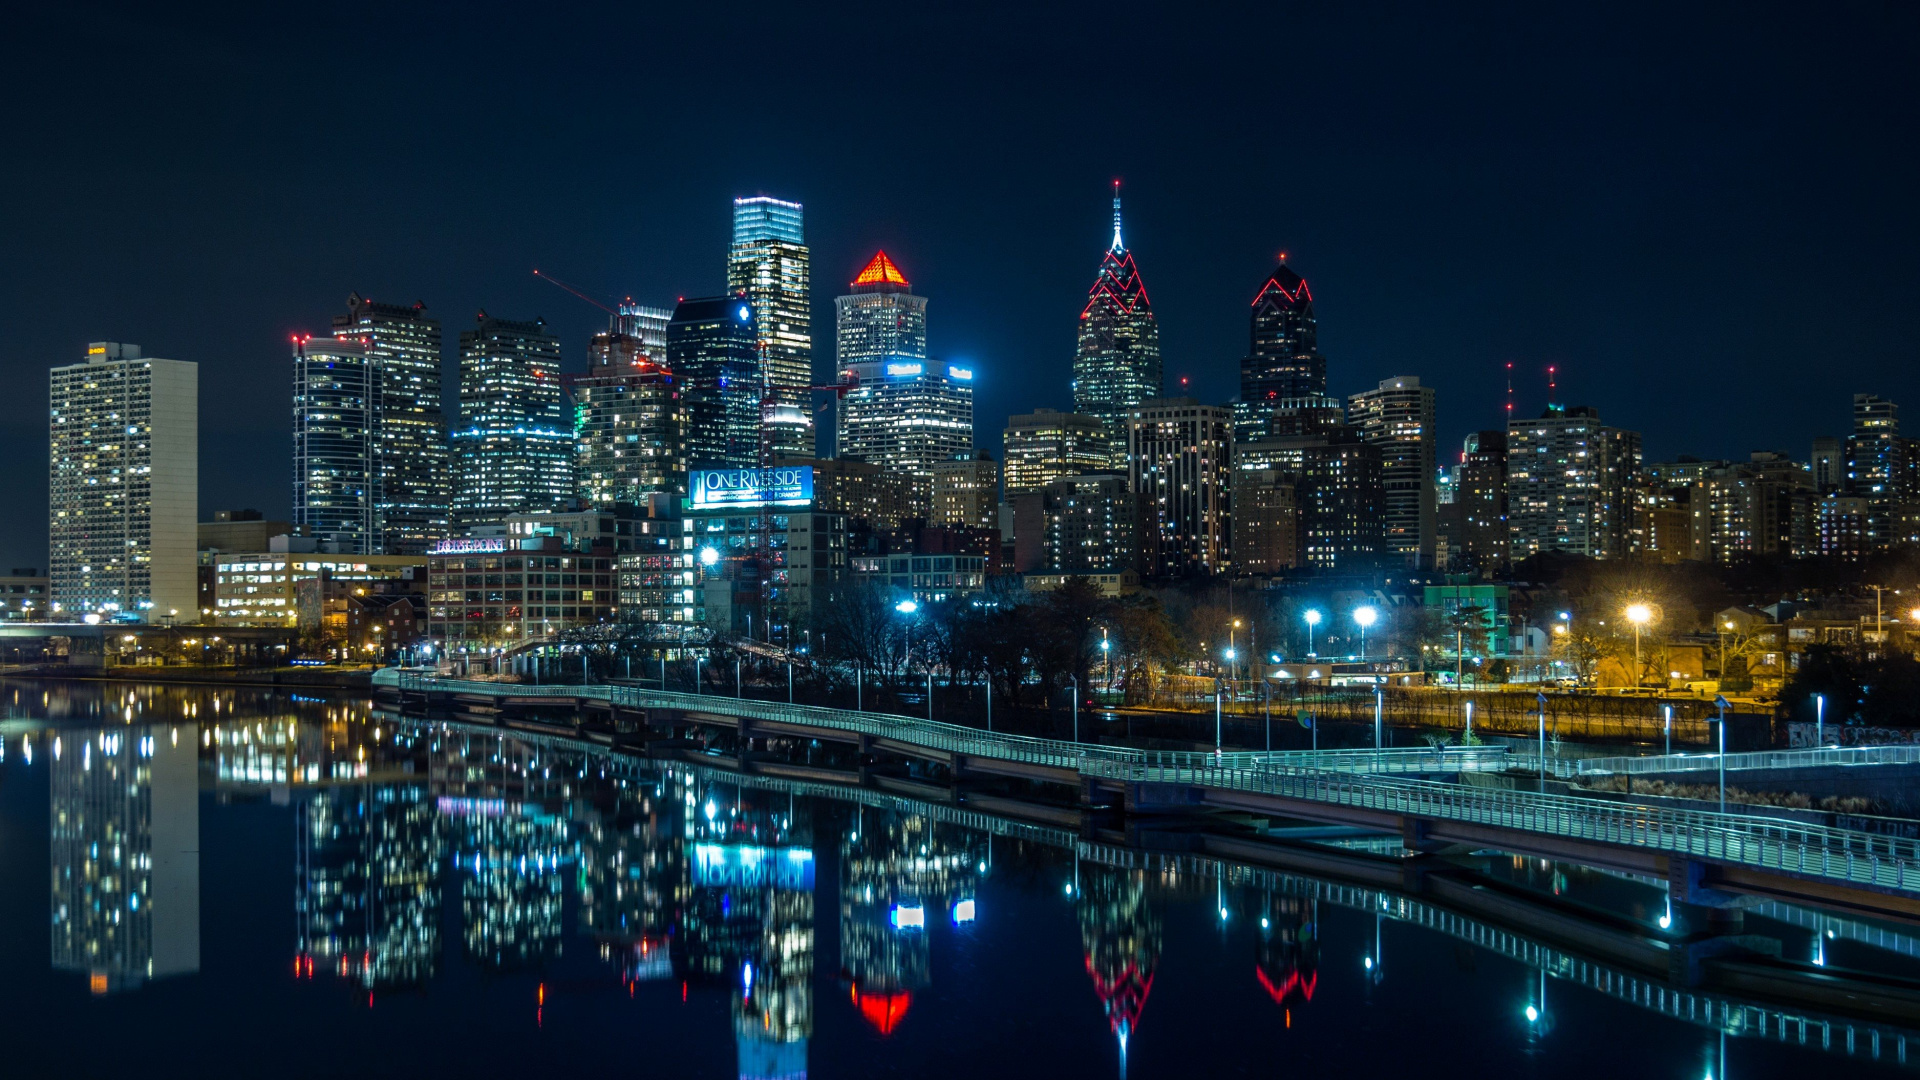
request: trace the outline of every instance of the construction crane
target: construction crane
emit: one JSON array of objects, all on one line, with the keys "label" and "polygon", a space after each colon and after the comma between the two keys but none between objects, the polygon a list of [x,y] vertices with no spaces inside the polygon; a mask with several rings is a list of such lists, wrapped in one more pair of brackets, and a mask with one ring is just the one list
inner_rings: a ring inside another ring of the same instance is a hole
[{"label": "construction crane", "polygon": [[608,313],[617,317],[619,313],[613,308],[608,306],[581,290],[549,274],[545,274],[534,268],[533,275],[547,281],[577,297]]}]

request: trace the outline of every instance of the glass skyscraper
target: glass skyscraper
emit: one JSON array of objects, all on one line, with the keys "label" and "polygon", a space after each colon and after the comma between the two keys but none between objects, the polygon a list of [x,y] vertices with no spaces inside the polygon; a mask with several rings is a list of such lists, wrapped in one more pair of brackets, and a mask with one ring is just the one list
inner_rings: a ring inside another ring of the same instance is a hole
[{"label": "glass skyscraper", "polygon": [[442,343],[440,322],[427,316],[425,306],[376,303],[355,293],[348,297],[348,313],[333,317],[333,336],[364,341],[376,388],[372,434],[376,545],[369,553],[422,554],[430,543],[447,535],[451,482],[447,431],[442,409]]},{"label": "glass skyscraper", "polygon": [[773,453],[803,456],[814,455],[809,387],[813,384],[810,296],[810,254],[803,235],[803,207],[799,203],[761,196],[735,199],[732,242],[727,266],[727,288],[731,294],[745,294],[753,306],[764,376],[772,392],[765,437]]},{"label": "glass skyscraper", "polygon": [[1116,181],[1113,203],[1113,235],[1080,317],[1072,386],[1076,413],[1099,417],[1107,435],[1110,467],[1124,469],[1128,411],[1143,402],[1160,396],[1162,388],[1162,362],[1155,316],[1132,254],[1122,242],[1120,198]]},{"label": "glass skyscraper", "polygon": [[1240,398],[1235,410],[1235,438],[1242,442],[1284,434],[1271,423],[1277,413],[1295,406],[1303,399],[1322,399],[1326,393],[1326,364],[1317,347],[1317,327],[1311,293],[1306,281],[1282,262],[1263,283],[1252,303],[1249,351],[1240,364]]},{"label": "glass skyscraper", "polygon": [[365,344],[352,338],[317,339],[299,334],[293,340],[293,524],[304,527],[305,535],[337,544],[343,554],[366,554],[374,549],[374,503],[371,490],[372,438],[372,373]]},{"label": "glass skyscraper", "polygon": [[873,258],[851,284],[852,294],[837,298],[837,358],[841,379],[857,383],[840,402],[836,435],[838,456],[871,461],[910,478],[912,512],[925,517],[931,509],[934,466],[973,452],[973,371],[927,360],[925,298],[913,295],[906,278],[882,251]]},{"label": "glass skyscraper", "polygon": [[481,311],[476,328],[460,333],[460,427],[453,437],[459,479],[453,502],[453,516],[462,526],[497,520],[511,514],[558,508],[577,493],[573,475],[573,433],[565,418],[562,399],[560,343],[541,320],[521,321],[498,319]]},{"label": "glass skyscraper", "polygon": [[753,309],[747,297],[735,295],[680,300],[667,327],[667,366],[681,381],[689,407],[687,465],[694,468],[752,467],[762,462],[760,415],[764,388]]}]

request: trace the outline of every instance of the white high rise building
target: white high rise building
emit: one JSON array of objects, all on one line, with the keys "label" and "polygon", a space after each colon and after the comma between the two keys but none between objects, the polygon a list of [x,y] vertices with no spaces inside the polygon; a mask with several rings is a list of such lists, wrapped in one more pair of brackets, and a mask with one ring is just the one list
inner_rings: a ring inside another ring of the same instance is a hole
[{"label": "white high rise building", "polygon": [[197,363],[141,357],[138,346],[94,341],[82,363],[52,368],[50,400],[50,597],[58,619],[135,618],[148,622],[197,621]]}]

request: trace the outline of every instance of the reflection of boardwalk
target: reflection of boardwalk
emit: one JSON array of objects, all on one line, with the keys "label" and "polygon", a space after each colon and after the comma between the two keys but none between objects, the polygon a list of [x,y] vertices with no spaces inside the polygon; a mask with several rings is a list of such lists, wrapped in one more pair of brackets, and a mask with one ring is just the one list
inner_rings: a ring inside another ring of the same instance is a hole
[{"label": "reflection of boardwalk", "polygon": [[496,709],[518,700],[571,709],[580,723],[589,708],[657,724],[718,726],[751,737],[819,739],[855,743],[863,750],[931,761],[973,774],[1012,776],[1101,790],[1133,807],[1137,801],[1293,816],[1422,837],[1424,842],[1489,847],[1688,881],[1701,887],[1920,916],[1920,841],[1756,816],[1658,808],[1632,803],[1376,774],[1374,766],[1404,773],[1456,772],[1477,757],[1433,754],[1176,754],[1004,735],[904,716],[607,686],[543,687],[437,679],[382,671],[375,688],[410,709],[464,703]]},{"label": "reflection of boardwalk", "polygon": [[[1156,925],[1144,891],[1134,901],[1120,883],[1150,883],[1153,890],[1220,886],[1264,897],[1260,911],[1275,932],[1256,955],[1257,971],[1286,1008],[1306,1000],[1319,968],[1317,905],[1328,904],[1420,926],[1488,949],[1529,967],[1667,1016],[1743,1036],[1783,1039],[1835,1052],[1902,1061],[1912,1032],[1891,1025],[1843,1018],[1829,1003],[1848,993],[1865,994],[1868,984],[1836,970],[1829,979],[1724,957],[1711,962],[1713,978],[1732,972],[1738,980],[1705,989],[1668,974],[1671,939],[1646,928],[1592,922],[1583,929],[1567,910],[1510,897],[1505,910],[1476,902],[1472,880],[1455,880],[1444,860],[1413,860],[1432,870],[1419,900],[1397,893],[1407,860],[1386,860],[1328,847],[1274,849],[1311,861],[1314,876],[1228,864],[1197,855],[1166,854],[1086,841],[1071,832],[998,819],[959,807],[925,803],[870,791],[731,773],[725,769],[659,764],[575,742],[570,745],[585,760],[572,771],[655,783],[662,770],[693,782],[694,787],[759,793],[751,803],[804,795],[841,800],[1073,852],[1080,860],[1079,906],[1088,970],[1116,1036],[1131,1036],[1141,1019],[1160,952]],[[871,1000],[857,987],[853,1003],[882,1029],[899,1023],[906,1003],[879,989]],[[1896,988],[1877,999],[1884,1008],[1910,1007]],[[1835,919],[1829,929],[1861,928],[1860,941],[1869,937],[1867,924]],[[542,745],[565,746],[568,740],[542,738]],[[1222,849],[1231,858],[1259,858]],[[1378,888],[1344,882],[1376,882]]]},{"label": "reflection of boardwalk", "polygon": [[1739,1036],[1764,1038],[1874,1059],[1908,1063],[1908,1045],[1920,1032],[1742,1000],[1731,995],[1687,988],[1592,960],[1523,935],[1426,902],[1381,891],[1280,872],[1226,864],[1199,857],[1157,854],[1082,842],[1080,857],[1171,877],[1224,878],[1229,885],[1266,890],[1409,923],[1480,947],[1552,976],[1675,1019]]}]

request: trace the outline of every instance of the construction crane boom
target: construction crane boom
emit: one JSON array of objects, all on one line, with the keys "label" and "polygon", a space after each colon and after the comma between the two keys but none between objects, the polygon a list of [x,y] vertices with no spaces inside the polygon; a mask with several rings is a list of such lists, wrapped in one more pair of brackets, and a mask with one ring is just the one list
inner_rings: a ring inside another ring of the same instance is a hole
[{"label": "construction crane boom", "polygon": [[534,275],[559,287],[575,296],[612,315],[618,315],[617,311],[601,302],[579,289],[551,275],[534,269]]}]

